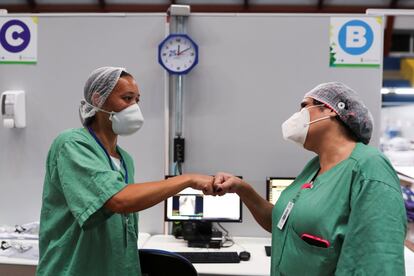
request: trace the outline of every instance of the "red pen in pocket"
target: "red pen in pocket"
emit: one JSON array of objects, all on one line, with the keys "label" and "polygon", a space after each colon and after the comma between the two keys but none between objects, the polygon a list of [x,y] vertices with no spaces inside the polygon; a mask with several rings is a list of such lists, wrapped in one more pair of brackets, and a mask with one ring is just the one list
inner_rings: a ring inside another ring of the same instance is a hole
[{"label": "red pen in pocket", "polygon": [[301,235],[301,239],[303,240],[309,244],[315,246],[324,248],[328,248],[330,247],[330,243],[329,241],[319,237],[304,233],[304,234]]}]

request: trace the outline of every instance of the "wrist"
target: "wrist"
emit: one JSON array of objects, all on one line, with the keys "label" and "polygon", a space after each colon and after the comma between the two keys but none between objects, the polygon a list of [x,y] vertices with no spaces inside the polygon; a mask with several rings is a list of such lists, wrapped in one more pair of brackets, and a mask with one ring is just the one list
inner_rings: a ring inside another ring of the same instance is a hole
[{"label": "wrist", "polygon": [[167,179],[166,181],[168,181],[172,184],[177,185],[182,189],[188,188],[193,186],[193,182],[194,182],[191,176],[187,174],[182,174],[184,175],[178,175],[172,178]]},{"label": "wrist", "polygon": [[241,194],[245,191],[248,186],[248,184],[242,180],[242,181],[235,186],[235,193],[239,195],[240,197],[240,193]]},{"label": "wrist", "polygon": [[191,178],[191,175],[187,174],[186,174],[180,176],[183,177],[183,181],[185,188],[193,188],[194,184],[195,186],[195,182],[192,176]]}]

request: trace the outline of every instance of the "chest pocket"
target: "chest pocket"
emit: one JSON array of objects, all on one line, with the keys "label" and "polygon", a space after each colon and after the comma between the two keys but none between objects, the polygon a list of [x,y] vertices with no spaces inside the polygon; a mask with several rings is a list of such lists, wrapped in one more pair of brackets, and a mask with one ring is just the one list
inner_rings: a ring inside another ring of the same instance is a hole
[{"label": "chest pocket", "polygon": [[324,248],[311,245],[301,239],[298,233],[290,226],[289,226],[285,244],[281,262],[279,266],[279,269],[282,275],[292,276],[301,275],[305,275],[309,276],[314,275],[334,275],[335,270],[339,253],[339,251],[335,249],[334,245],[328,248]]}]

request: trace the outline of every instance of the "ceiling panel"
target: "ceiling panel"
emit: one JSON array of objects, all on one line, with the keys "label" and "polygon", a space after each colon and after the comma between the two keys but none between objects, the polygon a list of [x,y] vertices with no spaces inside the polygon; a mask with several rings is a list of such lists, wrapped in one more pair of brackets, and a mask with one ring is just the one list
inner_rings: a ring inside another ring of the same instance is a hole
[{"label": "ceiling panel", "polygon": [[235,4],[239,5],[244,3],[244,1],[242,0],[209,0],[211,1],[203,0],[178,0],[180,1],[175,1],[176,4],[210,4],[208,5],[215,4],[221,4],[226,5],[231,4]]},{"label": "ceiling panel", "polygon": [[358,0],[325,0],[324,3],[324,5],[328,5],[347,6],[381,6],[388,7],[390,4],[391,0],[362,0],[364,1]]},{"label": "ceiling panel", "polygon": [[[101,11],[105,10],[106,12],[115,11],[125,11],[125,5],[135,11],[150,12],[158,11],[173,1],[177,4],[202,5],[194,9],[198,11],[215,12],[317,12],[321,12],[318,8],[319,2],[323,2],[322,11],[329,12],[363,12],[365,8],[369,7],[376,8],[388,8],[391,2],[398,2],[397,8],[414,8],[414,0],[321,0],[222,0],[139,0],[0,0],[0,10],[3,4],[11,12],[64,12]],[[105,2],[108,7],[102,7],[100,2]],[[267,10],[266,5],[271,5],[275,7]],[[243,6],[247,3],[249,6],[248,10]],[[31,2],[37,3],[37,6],[30,5]]]},{"label": "ceiling panel", "polygon": [[171,2],[172,1],[164,0],[126,0],[105,0],[105,3],[110,4],[156,4],[154,5],[161,4],[170,4]]},{"label": "ceiling panel", "polygon": [[68,5],[75,4],[97,4],[99,3],[98,0],[35,0],[36,4],[64,4]]},{"label": "ceiling panel", "polygon": [[409,7],[413,8],[414,6],[414,0],[405,0],[403,1],[399,1],[398,3],[398,7]]},{"label": "ceiling panel", "polygon": [[257,4],[262,5],[308,5],[315,6],[318,4],[318,0],[289,0],[291,1],[285,0],[249,0],[249,4],[253,5]]},{"label": "ceiling panel", "polygon": [[[27,4],[27,0],[0,0],[2,2],[0,3],[6,5],[11,4]],[[0,7],[1,9],[1,4]]]}]

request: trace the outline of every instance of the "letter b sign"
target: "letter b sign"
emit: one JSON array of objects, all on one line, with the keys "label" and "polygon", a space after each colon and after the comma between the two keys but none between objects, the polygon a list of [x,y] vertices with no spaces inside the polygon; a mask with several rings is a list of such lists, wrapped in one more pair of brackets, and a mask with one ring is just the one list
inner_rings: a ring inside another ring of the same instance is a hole
[{"label": "letter b sign", "polygon": [[359,20],[351,20],[342,26],[339,32],[338,40],[339,42],[339,46],[347,53],[351,55],[359,55],[364,53],[369,50],[372,45],[373,41],[373,32],[371,28],[368,24],[363,21]]}]

